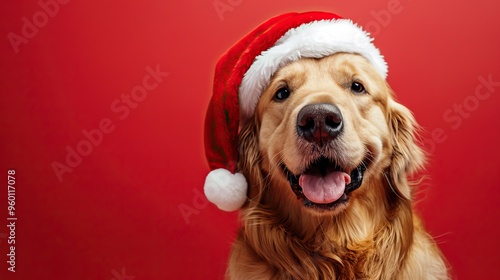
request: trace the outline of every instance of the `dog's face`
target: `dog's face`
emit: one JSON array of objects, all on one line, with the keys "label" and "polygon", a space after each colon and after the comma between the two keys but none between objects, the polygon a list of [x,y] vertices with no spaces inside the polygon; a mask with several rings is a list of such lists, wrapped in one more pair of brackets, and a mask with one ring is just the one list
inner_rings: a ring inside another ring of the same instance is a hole
[{"label": "dog's face", "polygon": [[[369,180],[371,176],[381,176],[393,162],[402,173],[413,169],[408,149],[413,149],[412,118],[408,110],[392,100],[390,89],[384,80],[364,57],[354,54],[340,53],[320,59],[301,59],[285,66],[273,75],[270,83],[262,94],[257,107],[255,119],[259,124],[258,140],[261,159],[261,168],[279,183],[272,187],[281,188],[282,199],[290,199],[311,212],[325,214],[335,214],[345,209],[358,193],[366,192],[363,182]],[[409,196],[409,190],[398,190],[403,195]],[[392,155],[396,154],[406,157],[396,162],[397,158]]]}]

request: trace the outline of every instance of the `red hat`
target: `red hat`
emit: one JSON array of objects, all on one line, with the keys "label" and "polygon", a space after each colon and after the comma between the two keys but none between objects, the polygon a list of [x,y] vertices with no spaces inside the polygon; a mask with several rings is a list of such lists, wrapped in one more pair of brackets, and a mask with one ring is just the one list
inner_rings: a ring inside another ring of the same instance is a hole
[{"label": "red hat", "polygon": [[272,75],[283,66],[302,57],[317,58],[325,57],[340,52],[357,53],[366,58],[385,80],[387,73],[387,66],[382,55],[372,43],[372,37],[351,21],[331,13],[321,12],[308,12],[304,13],[288,13],[270,19],[245,36],[225,53],[219,60],[216,66],[212,98],[209,105],[205,122],[205,151],[211,170],[206,179],[204,189],[206,197],[221,209],[227,211],[237,210],[246,202],[247,184],[244,176],[237,171],[238,149],[238,135],[240,123],[245,123],[252,117],[261,94],[269,83]]}]

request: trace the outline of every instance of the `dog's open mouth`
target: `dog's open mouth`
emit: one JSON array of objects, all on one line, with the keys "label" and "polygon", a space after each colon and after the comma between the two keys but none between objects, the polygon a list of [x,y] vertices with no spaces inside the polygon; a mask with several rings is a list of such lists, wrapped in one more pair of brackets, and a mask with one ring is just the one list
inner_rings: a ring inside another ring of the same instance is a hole
[{"label": "dog's open mouth", "polygon": [[316,208],[320,210],[333,210],[338,206],[347,202],[350,193],[361,186],[366,166],[363,162],[348,174],[339,164],[332,160],[325,157],[320,157],[314,162],[302,173],[298,175],[294,175],[287,169],[285,165],[282,165],[283,170],[287,177],[293,191],[299,199],[302,199],[304,206],[311,208]]}]

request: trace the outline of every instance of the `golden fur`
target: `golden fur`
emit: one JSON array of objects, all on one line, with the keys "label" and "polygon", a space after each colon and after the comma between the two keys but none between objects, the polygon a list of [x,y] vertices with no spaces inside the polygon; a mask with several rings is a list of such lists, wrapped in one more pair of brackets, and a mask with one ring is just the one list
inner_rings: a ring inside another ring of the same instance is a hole
[{"label": "golden fur", "polygon": [[[340,53],[320,59],[302,59],[284,66],[273,77],[260,99],[253,119],[242,128],[240,135],[240,153],[239,166],[249,182],[249,201],[241,212],[242,226],[231,252],[226,279],[258,280],[275,279],[448,279],[448,273],[444,258],[433,240],[425,231],[419,219],[412,211],[412,189],[406,175],[422,168],[425,160],[423,152],[414,142],[414,135],[417,125],[408,109],[394,101],[391,90],[367,60],[356,54]],[[312,151],[298,141],[295,130],[298,111],[305,105],[315,103],[334,103],[342,111],[345,127],[335,146],[325,152],[333,154],[346,169],[351,170],[367,156],[369,160],[361,187],[350,194],[348,203],[329,211],[319,211],[305,207],[293,192],[280,166],[284,164],[292,173],[299,173],[310,160]],[[285,84],[292,93],[285,102],[273,102],[274,93]],[[356,95],[349,88],[353,81],[361,82],[369,93]]]}]

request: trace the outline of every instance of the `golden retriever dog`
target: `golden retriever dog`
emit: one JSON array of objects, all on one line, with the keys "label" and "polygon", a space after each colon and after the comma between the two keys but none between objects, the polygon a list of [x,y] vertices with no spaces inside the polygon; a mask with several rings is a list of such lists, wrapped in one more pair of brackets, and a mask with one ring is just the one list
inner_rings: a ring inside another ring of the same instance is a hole
[{"label": "golden retriever dog", "polygon": [[227,278],[247,280],[256,279],[448,279],[448,269],[442,254],[412,209],[412,185],[406,177],[421,169],[425,161],[424,153],[415,142],[417,125],[409,110],[395,101],[390,87],[363,56],[351,53],[338,53],[322,58],[302,58],[284,66],[275,73],[259,99],[254,116],[241,130],[239,137],[239,156],[238,167],[249,181],[248,202],[240,212],[242,225],[230,254]]}]

